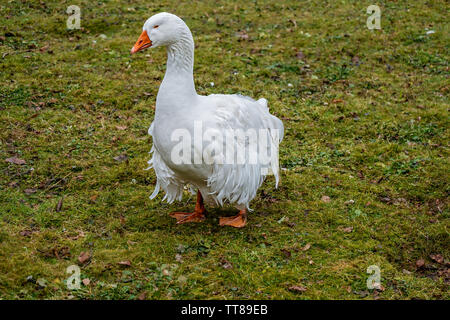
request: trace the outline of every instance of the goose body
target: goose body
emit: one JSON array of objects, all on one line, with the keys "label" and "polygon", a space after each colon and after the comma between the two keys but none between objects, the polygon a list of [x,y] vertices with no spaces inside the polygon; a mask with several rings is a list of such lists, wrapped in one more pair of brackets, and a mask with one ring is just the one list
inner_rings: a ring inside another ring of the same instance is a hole
[{"label": "goose body", "polygon": [[191,32],[182,19],[169,13],[159,13],[148,19],[144,25],[141,37],[133,48],[132,53],[148,47],[166,46],[168,54],[166,72],[157,95],[155,116],[148,132],[153,137],[152,157],[148,164],[154,169],[157,179],[156,187],[150,198],[153,199],[161,189],[166,193],[164,199],[171,203],[182,198],[184,187],[189,186],[191,190],[198,189],[196,211],[190,214],[174,213],[179,223],[204,220],[204,212],[203,199],[211,205],[222,205],[227,202],[240,210],[240,214],[232,219],[225,218],[220,224],[241,227],[246,223],[246,210],[267,175],[274,174],[277,186],[279,181],[278,145],[283,136],[283,123],[269,112],[266,99],[255,100],[247,96],[215,94],[206,96],[198,95],[195,89],[193,77],[194,51],[194,43]]}]

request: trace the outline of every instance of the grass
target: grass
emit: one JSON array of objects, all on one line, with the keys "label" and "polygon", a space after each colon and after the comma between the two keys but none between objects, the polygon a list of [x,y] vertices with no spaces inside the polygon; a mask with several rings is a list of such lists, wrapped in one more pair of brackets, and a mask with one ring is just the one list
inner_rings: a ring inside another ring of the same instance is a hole
[{"label": "grass", "polygon": [[[9,299],[271,299],[448,299],[449,270],[448,153],[449,36],[445,1],[377,1],[381,9],[381,30],[366,29],[366,9],[372,1],[324,1],[319,5],[311,1],[223,1],[183,2],[175,6],[171,1],[5,1],[1,2],[0,57],[0,298]],[[243,229],[219,228],[218,215],[234,213],[234,208],[208,208],[210,213],[205,223],[177,226],[167,213],[176,210],[192,210],[194,198],[186,194],[182,202],[171,205],[163,204],[161,194],[154,200],[148,200],[155,183],[154,171],[144,171],[152,140],[146,132],[154,116],[155,98],[165,70],[165,49],[154,49],[131,57],[129,51],[139,35],[145,19],[162,10],[182,16],[192,30],[196,44],[195,80],[199,94],[238,93],[269,100],[270,110],[285,122],[285,139],[281,145],[280,163],[283,168],[281,186],[275,190],[273,178],[265,182],[253,203],[248,225]],[[77,263],[81,252],[88,252],[91,258],[81,266],[81,278],[91,282],[73,291],[66,289],[67,267]],[[82,8],[81,30],[66,30],[66,7],[75,4]],[[380,266],[382,289],[369,291],[366,286],[369,265]],[[4,161],[14,156],[27,162],[21,165]],[[296,290],[291,287],[300,286],[307,290]],[[120,154],[125,161],[114,160]]]}]

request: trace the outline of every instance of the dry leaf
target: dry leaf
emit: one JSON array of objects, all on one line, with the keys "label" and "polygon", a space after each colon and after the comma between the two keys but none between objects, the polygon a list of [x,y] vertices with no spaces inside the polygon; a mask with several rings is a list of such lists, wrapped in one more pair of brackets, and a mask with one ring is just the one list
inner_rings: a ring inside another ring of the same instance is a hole
[{"label": "dry leaf", "polygon": [[312,244],[308,243],[300,250],[305,251],[306,251],[310,249],[311,245]]},{"label": "dry leaf", "polygon": [[61,198],[58,202],[55,208],[56,213],[57,212],[60,212],[62,209],[63,202],[63,198]]},{"label": "dry leaf", "polygon": [[379,291],[384,291],[385,289],[385,287],[383,285],[379,284],[374,288]]},{"label": "dry leaf", "polygon": [[146,292],[145,291],[141,293],[138,295],[138,300],[145,300],[146,298]]},{"label": "dry leaf", "polygon": [[249,37],[246,31],[244,30],[242,31],[241,31],[235,34],[237,38],[238,36],[239,40],[248,40],[249,38]]},{"label": "dry leaf", "polygon": [[304,292],[308,289],[306,287],[299,285],[294,285],[290,287],[289,286],[289,290],[295,292]]},{"label": "dry leaf", "polygon": [[128,156],[126,154],[122,154],[120,155],[113,158],[113,159],[119,162],[122,162],[128,160]]},{"label": "dry leaf", "polygon": [[326,203],[329,203],[331,201],[329,196],[323,195],[325,196],[322,196],[321,200]]},{"label": "dry leaf", "polygon": [[25,189],[24,192],[25,194],[30,195],[36,192],[36,189]]},{"label": "dry leaf", "polygon": [[48,44],[44,46],[39,49],[41,52],[44,52],[48,50],[49,49],[49,45]]},{"label": "dry leaf", "polygon": [[420,259],[416,261],[416,266],[419,268],[423,267],[425,263],[424,260],[425,259]]},{"label": "dry leaf", "polygon": [[20,159],[15,156],[10,158],[5,159],[6,162],[9,162],[14,164],[21,165],[26,164],[26,161],[22,159]]},{"label": "dry leaf", "polygon": [[232,264],[228,261],[226,259],[222,258],[221,261],[222,267],[225,269],[231,269],[233,268]]},{"label": "dry leaf", "polygon": [[78,258],[78,261],[82,264],[86,263],[87,262],[91,259],[91,255],[87,251],[85,252],[81,252]]},{"label": "dry leaf", "polygon": [[30,237],[32,235],[33,231],[31,230],[23,230],[22,232],[21,230],[19,234],[22,236],[26,237]]},{"label": "dry leaf", "polygon": [[353,227],[349,226],[351,227],[342,228],[342,231],[347,233],[351,233],[353,231]]},{"label": "dry leaf", "polygon": [[291,252],[287,249],[281,249],[281,252],[284,254],[286,258],[290,258],[291,256]]},{"label": "dry leaf", "polygon": [[430,257],[432,260],[440,264],[442,264],[444,261],[444,259],[442,255],[440,254],[431,254]]},{"label": "dry leaf", "polygon": [[117,263],[120,265],[129,267],[131,266],[131,262],[128,260],[124,260],[126,261],[121,261]]}]

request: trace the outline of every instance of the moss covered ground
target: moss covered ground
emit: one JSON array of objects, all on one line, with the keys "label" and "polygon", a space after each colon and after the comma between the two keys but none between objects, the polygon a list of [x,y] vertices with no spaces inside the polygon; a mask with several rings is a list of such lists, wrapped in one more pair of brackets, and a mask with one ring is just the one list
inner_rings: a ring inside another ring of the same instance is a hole
[{"label": "moss covered ground", "polygon": [[[448,1],[376,1],[381,9],[381,30],[369,30],[366,25],[368,1],[96,1],[1,1],[0,37],[0,299],[448,299],[449,263],[449,215],[448,211],[449,133],[449,46]],[[154,171],[145,171],[152,139],[146,132],[154,116],[155,98],[165,70],[166,50],[159,48],[130,56],[129,51],[141,32],[145,19],[162,10],[181,16],[191,29],[196,43],[195,81],[199,94],[236,93],[269,100],[270,110],[284,121],[286,135],[280,149],[281,185],[275,190],[273,178],[267,180],[252,203],[248,224],[244,229],[219,228],[218,215],[235,213],[234,208],[210,208],[206,222],[177,226],[168,214],[171,210],[192,210],[195,198],[186,193],[182,203],[164,204],[161,193],[154,201],[148,198],[155,185]],[[81,7],[81,30],[66,30],[67,9],[71,4]],[[66,289],[69,265],[80,265],[83,283],[78,291]],[[380,268],[382,288],[367,289],[367,268],[373,264]]]}]

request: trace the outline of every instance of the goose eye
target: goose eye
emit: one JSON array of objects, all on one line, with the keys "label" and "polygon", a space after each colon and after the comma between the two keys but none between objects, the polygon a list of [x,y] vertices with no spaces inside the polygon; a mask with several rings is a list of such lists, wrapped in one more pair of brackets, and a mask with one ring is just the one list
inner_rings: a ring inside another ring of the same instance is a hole
[{"label": "goose eye", "polygon": [[159,25],[156,25],[152,28],[156,28],[155,29],[159,27]]}]

